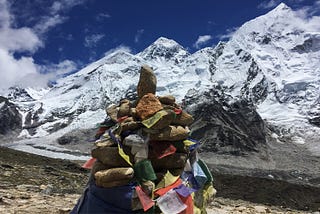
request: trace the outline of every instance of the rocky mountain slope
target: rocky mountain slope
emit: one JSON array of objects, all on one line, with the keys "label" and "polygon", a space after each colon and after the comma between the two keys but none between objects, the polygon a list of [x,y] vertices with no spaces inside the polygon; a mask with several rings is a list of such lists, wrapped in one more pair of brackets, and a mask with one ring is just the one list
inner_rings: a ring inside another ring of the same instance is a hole
[{"label": "rocky mountain slope", "polygon": [[1,96],[0,97],[0,136],[4,136],[12,134],[13,131],[16,130],[21,130],[22,128],[21,116],[16,106],[6,98]]},{"label": "rocky mountain slope", "polygon": [[192,127],[192,137],[201,141],[203,154],[212,167],[222,171],[231,168],[227,173],[254,174],[264,177],[287,179],[298,183],[302,181],[312,185],[319,185],[320,169],[319,118],[320,60],[320,29],[309,20],[302,19],[299,14],[282,3],[278,7],[266,14],[249,21],[239,28],[228,42],[221,42],[214,48],[208,47],[191,54],[174,40],[161,37],[140,53],[134,54],[122,51],[117,51],[89,65],[76,73],[58,80],[56,84],[50,88],[39,90],[28,88],[12,88],[8,95],[0,100],[0,115],[4,124],[13,124],[0,133],[7,146],[16,149],[58,158],[75,159],[87,159],[90,148],[90,139],[93,135],[96,124],[103,121],[105,117],[105,107],[112,103],[119,103],[120,98],[134,98],[141,65],[146,64],[153,68],[158,80],[157,95],[171,94],[197,119]]}]

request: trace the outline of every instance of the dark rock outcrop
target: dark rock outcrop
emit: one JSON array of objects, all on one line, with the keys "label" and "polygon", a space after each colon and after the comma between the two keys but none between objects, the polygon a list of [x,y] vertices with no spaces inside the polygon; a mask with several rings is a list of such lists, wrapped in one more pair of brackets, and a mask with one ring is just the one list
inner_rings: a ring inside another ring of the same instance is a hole
[{"label": "dark rock outcrop", "polygon": [[316,126],[320,127],[320,116],[312,118],[309,119],[309,123],[310,123]]},{"label": "dark rock outcrop", "polygon": [[12,134],[15,132],[17,132],[22,129],[22,119],[20,114],[16,106],[7,99],[7,98],[0,96],[0,135],[5,135]]},{"label": "dark rock outcrop", "polygon": [[195,139],[199,139],[202,145],[200,150],[208,152],[213,152],[221,154],[244,155],[248,152],[258,152],[257,145],[266,143],[266,130],[265,125],[262,119],[256,111],[253,105],[244,100],[236,102],[230,105],[216,100],[213,96],[214,92],[207,92],[195,98],[186,99],[185,102],[190,104],[194,103],[193,107],[186,109],[194,116],[195,120],[191,127],[192,132],[191,137]]},{"label": "dark rock outcrop", "polygon": [[7,97],[9,98],[7,99],[23,102],[34,101],[34,100],[24,88],[16,87],[10,87],[9,90],[10,92]]},{"label": "dark rock outcrop", "polygon": [[74,130],[71,132],[67,133],[60,137],[56,139],[57,144],[61,145],[65,148],[73,150],[75,150],[80,153],[78,154],[84,155],[84,154],[88,155],[89,151],[91,151],[92,147],[92,142],[94,138],[93,138],[97,130],[95,129],[77,129],[79,130]]}]

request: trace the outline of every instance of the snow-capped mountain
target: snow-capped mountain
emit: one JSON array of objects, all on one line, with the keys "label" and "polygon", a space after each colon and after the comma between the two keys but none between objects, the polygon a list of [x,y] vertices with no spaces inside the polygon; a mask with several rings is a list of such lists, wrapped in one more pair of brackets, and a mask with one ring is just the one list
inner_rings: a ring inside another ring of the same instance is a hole
[{"label": "snow-capped mountain", "polygon": [[278,134],[288,136],[294,134],[296,138],[292,139],[297,143],[307,143],[312,144],[319,149],[318,143],[319,135],[317,134],[319,130],[309,125],[312,121],[319,121],[320,47],[320,29],[299,18],[299,14],[293,11],[284,4],[280,4],[279,6],[267,14],[245,23],[241,28],[239,28],[232,38],[226,45],[223,53],[219,58],[217,62],[217,71],[214,75],[214,79],[222,81],[224,86],[233,87],[231,92],[233,97],[243,97],[252,101],[257,104],[258,110],[261,116],[269,122],[276,126],[281,126],[282,130]]},{"label": "snow-capped mountain", "polygon": [[[294,143],[306,143],[320,152],[319,137],[320,99],[319,95],[320,83],[320,30],[302,20],[297,13],[284,4],[280,4],[277,8],[264,15],[251,20],[239,28],[228,42],[220,42],[215,48],[207,47],[192,54],[173,40],[161,37],[143,51],[135,55],[124,51],[117,51],[91,64],[74,74],[60,79],[52,88],[40,91],[29,88],[23,89],[13,89],[8,96],[9,100],[17,106],[22,118],[22,128],[18,139],[31,138],[38,138],[55,139],[73,130],[92,128],[105,117],[105,107],[135,93],[141,65],[146,64],[153,68],[158,81],[157,86],[157,95],[173,94],[179,103],[186,97],[197,97],[209,91],[216,92],[212,99],[219,100],[227,105],[243,100],[255,107],[266,123],[275,128],[272,136],[280,140],[289,136]],[[210,102],[207,97],[203,102]],[[201,98],[196,101],[201,103]]]}]

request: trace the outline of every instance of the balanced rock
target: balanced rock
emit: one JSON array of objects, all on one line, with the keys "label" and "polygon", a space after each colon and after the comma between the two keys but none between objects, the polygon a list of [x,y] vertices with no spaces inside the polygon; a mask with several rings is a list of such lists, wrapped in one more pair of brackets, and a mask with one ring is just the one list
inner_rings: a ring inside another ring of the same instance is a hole
[{"label": "balanced rock", "polygon": [[138,97],[139,99],[143,97],[145,95],[149,93],[155,94],[156,90],[157,80],[152,69],[148,66],[147,65],[143,65],[140,70],[140,78],[138,83],[137,90]]}]

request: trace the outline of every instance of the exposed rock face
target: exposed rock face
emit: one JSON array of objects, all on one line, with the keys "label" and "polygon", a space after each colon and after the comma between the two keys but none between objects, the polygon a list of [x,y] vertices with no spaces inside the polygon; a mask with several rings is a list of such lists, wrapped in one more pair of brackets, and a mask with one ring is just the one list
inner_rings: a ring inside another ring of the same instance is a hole
[{"label": "exposed rock face", "polygon": [[28,93],[25,89],[18,87],[12,87],[9,89],[10,91],[9,95],[8,93],[8,98],[12,100],[16,100],[22,102],[34,101],[34,100]]},{"label": "exposed rock face", "polygon": [[87,152],[91,150],[92,145],[91,143],[92,139],[96,132],[96,129],[79,129],[65,134],[57,139],[57,143],[60,145],[62,145],[66,148],[72,149],[75,150]]},{"label": "exposed rock face", "polygon": [[317,116],[319,117],[315,117],[310,119],[309,120],[310,123],[315,125],[319,127],[320,127],[320,116]]},{"label": "exposed rock face", "polygon": [[[237,155],[243,155],[250,151],[257,151],[256,146],[259,144],[265,144],[266,140],[266,130],[264,122],[254,108],[254,107],[245,101],[239,101],[230,105],[218,101],[213,98],[210,92],[208,92],[191,101],[199,104],[187,109],[189,111],[194,115],[195,121],[192,125],[192,138],[201,140],[202,146],[202,150],[209,152],[223,153]],[[202,98],[206,98],[206,102],[201,102]],[[209,103],[208,100],[212,100]],[[186,100],[187,102],[191,100]]]},{"label": "exposed rock face", "polygon": [[22,126],[22,123],[21,116],[16,107],[13,103],[9,102],[7,98],[0,96],[0,135],[5,135],[10,134],[14,131],[16,131],[21,130]]}]

